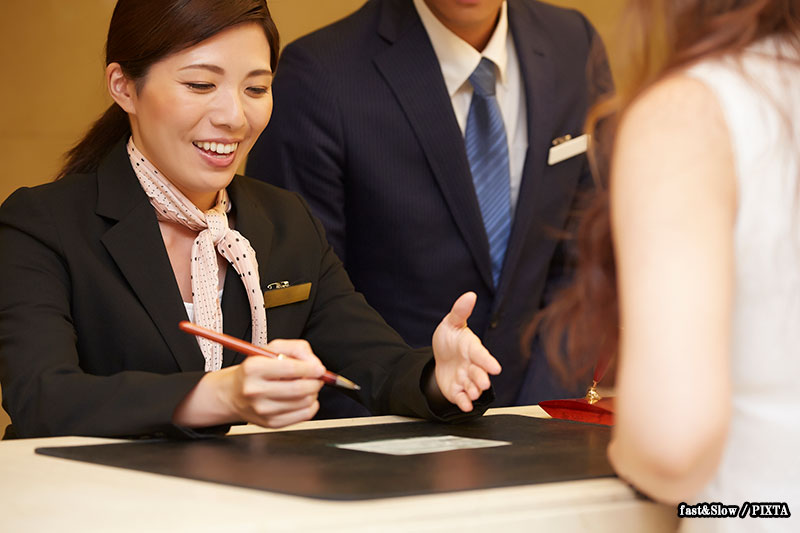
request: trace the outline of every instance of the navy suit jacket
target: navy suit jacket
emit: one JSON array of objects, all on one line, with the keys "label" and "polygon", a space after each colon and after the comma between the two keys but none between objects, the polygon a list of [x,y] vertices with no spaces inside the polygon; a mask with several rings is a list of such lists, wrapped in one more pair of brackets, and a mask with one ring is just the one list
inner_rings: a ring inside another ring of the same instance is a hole
[{"label": "navy suit jacket", "polygon": [[[498,405],[526,404],[581,392],[563,388],[553,375],[538,344],[521,346],[521,332],[556,286],[568,277],[564,251],[555,233],[567,226],[581,183],[590,183],[587,159],[582,155],[548,167],[548,152],[555,138],[581,134],[591,94],[611,85],[604,53],[594,29],[580,13],[531,0],[508,0],[508,17],[524,80],[529,138],[521,186],[500,284],[493,287],[488,243],[460,130],[434,50],[411,0],[372,0],[351,16],[288,45],[279,63],[274,84],[275,116],[249,156],[248,175],[300,192],[323,223],[356,288],[413,347],[427,345],[437,324],[462,292],[475,291],[479,297],[469,325],[503,366],[503,372],[493,380]],[[339,414],[354,414],[343,407]]]}]

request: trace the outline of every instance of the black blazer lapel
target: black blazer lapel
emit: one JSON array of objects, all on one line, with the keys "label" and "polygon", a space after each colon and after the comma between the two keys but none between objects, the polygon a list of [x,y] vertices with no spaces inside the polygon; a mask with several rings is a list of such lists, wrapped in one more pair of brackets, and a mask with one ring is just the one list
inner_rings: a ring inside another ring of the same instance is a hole
[{"label": "black blazer lapel", "polygon": [[[228,187],[235,218],[235,228],[246,237],[255,251],[258,263],[259,277],[262,294],[268,284],[275,280],[269,278],[268,270],[274,227],[262,208],[256,205],[251,196],[247,192],[241,178],[237,176]],[[249,341],[252,335],[252,321],[249,301],[243,284],[233,267],[229,266],[226,275],[222,304],[224,333]],[[223,353],[223,364],[227,366],[241,362],[245,357],[226,348]],[[267,325],[269,337],[269,320]]]},{"label": "black blazer lapel", "polygon": [[178,322],[187,318],[180,294],[158,225],[155,213],[131,168],[123,143],[119,143],[98,167],[98,200],[96,214],[117,221],[100,239],[157,327],[182,371],[204,370],[204,360],[198,344],[193,337],[178,330]]},{"label": "black blazer lapel", "polygon": [[[538,223],[558,225],[555,221],[543,220],[539,218],[549,200],[543,179],[547,165],[546,161],[551,144],[556,115],[555,74],[554,58],[556,54],[555,44],[548,39],[546,30],[532,12],[533,5],[516,0],[508,0],[509,28],[513,37],[523,79],[526,98],[528,133],[528,148],[524,164],[519,196],[501,279],[499,294],[494,306],[499,306],[518,265],[521,253],[534,220]],[[575,187],[577,180],[577,176],[569,183],[558,183],[559,187]]]},{"label": "black blazer lapel", "polygon": [[380,35],[392,45],[374,58],[374,62],[395,95],[417,136],[446,202],[487,286],[493,288],[488,242],[472,180],[461,131],[457,122],[437,58],[424,28],[412,4],[408,2],[384,2],[379,29]]}]

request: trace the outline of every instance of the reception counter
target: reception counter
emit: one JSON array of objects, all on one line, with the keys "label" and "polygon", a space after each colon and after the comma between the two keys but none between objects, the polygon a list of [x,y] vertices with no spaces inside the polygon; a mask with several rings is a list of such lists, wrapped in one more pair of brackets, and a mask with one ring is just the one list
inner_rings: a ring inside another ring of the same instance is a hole
[{"label": "reception counter", "polygon": [[[370,500],[341,502],[305,498],[38,455],[35,448],[120,442],[108,439],[77,437],[0,441],[0,531],[226,531],[403,531],[509,532],[514,531],[573,532],[673,532],[677,526],[676,509],[644,500],[617,477]],[[404,422],[410,420],[402,417],[374,417],[307,422],[283,431]],[[486,416],[505,414],[547,417],[537,406],[491,409]],[[263,427],[235,426],[231,434],[264,432]]]}]

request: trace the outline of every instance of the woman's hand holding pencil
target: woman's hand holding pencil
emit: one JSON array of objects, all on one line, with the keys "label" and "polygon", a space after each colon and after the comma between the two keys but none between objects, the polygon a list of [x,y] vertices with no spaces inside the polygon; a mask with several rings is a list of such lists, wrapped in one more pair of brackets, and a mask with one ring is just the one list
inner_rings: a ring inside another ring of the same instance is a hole
[{"label": "woman's hand holding pencil", "polygon": [[[179,328],[183,331],[219,343],[228,348],[240,353],[250,356],[262,356],[281,359],[285,357],[285,354],[256,346],[250,343],[223,333],[216,332],[187,321],[183,321],[179,323]],[[348,379],[328,371],[325,371],[320,379],[326,384],[340,387],[349,390],[360,390],[360,386]],[[306,341],[302,341],[310,351],[310,347]]]},{"label": "woman's hand holding pencil", "polygon": [[313,352],[307,341],[274,339],[264,348],[260,348],[245,341],[204,329],[188,322],[181,322],[180,327],[183,331],[215,340],[234,350],[249,355],[242,363],[206,374],[178,407],[173,417],[175,424],[191,427],[201,427],[243,421],[271,428],[278,428],[311,419],[319,408],[317,396],[324,382],[355,389],[359,387],[343,377],[328,372]]}]

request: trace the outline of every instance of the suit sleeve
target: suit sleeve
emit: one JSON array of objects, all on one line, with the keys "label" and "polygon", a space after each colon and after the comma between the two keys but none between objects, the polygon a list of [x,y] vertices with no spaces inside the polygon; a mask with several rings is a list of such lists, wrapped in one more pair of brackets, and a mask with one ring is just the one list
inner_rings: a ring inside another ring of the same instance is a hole
[{"label": "suit sleeve", "polygon": [[123,371],[111,376],[90,375],[81,370],[81,358],[71,314],[71,275],[59,241],[57,226],[45,209],[36,202],[29,190],[21,189],[12,195],[0,209],[0,346],[0,378],[3,390],[3,405],[11,417],[16,436],[25,437],[68,435],[111,436],[151,435],[192,436],[194,432],[176,427],[171,422],[173,410],[202,377],[202,371],[165,375],[143,372]]},{"label": "suit sleeve", "polygon": [[443,410],[433,410],[423,392],[423,378],[429,375],[433,364],[433,354],[430,347],[415,349],[410,348],[353,287],[341,262],[325,239],[323,226],[308,212],[315,226],[322,252],[318,287],[304,336],[329,369],[346,376],[362,386],[356,398],[376,415],[385,414],[404,415],[449,422],[467,419],[481,415],[488,407],[494,397],[491,389],[475,402],[473,412],[464,413],[454,406]]},{"label": "suit sleeve", "polygon": [[588,93],[588,104],[590,108],[605,96],[612,96],[614,89],[613,77],[610,68],[605,46],[602,39],[593,26],[586,17],[581,14],[589,41],[586,70]]},{"label": "suit sleeve", "polygon": [[327,237],[339,257],[344,261],[346,252],[345,177],[344,173],[345,157],[341,111],[332,86],[332,76],[312,54],[295,45],[289,45],[282,54],[273,86],[274,110],[270,123],[250,153],[246,170],[250,176],[299,193],[310,204],[312,211],[322,222],[327,232]]}]

